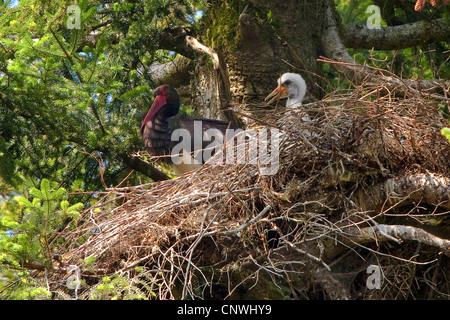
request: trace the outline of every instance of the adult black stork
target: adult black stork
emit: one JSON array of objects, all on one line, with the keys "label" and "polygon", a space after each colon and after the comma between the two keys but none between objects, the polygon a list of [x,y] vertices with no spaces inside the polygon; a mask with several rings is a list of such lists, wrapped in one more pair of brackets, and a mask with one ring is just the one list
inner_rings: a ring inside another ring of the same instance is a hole
[{"label": "adult black stork", "polygon": [[302,102],[306,93],[307,88],[306,84],[304,80],[299,74],[293,73],[284,73],[278,80],[278,87],[269,94],[265,99],[270,104],[279,99],[287,98],[286,107],[289,108],[297,108],[302,106]]},{"label": "adult black stork", "polygon": [[218,149],[223,145],[225,138],[229,140],[237,133],[239,128],[227,122],[217,120],[194,117],[187,117],[178,114],[180,107],[180,100],[176,89],[168,85],[161,85],[154,90],[154,102],[142,122],[140,130],[143,139],[147,150],[152,156],[157,157],[159,162],[164,162],[170,164],[177,175],[180,175],[192,170],[200,167],[210,159]]}]

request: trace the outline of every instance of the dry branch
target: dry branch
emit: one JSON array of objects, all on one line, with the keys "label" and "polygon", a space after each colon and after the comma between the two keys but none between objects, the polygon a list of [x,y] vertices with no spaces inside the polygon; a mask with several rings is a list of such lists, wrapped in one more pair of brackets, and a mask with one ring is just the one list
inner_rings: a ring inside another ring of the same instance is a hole
[{"label": "dry branch", "polygon": [[[450,209],[450,178],[440,175],[429,173],[421,173],[393,178],[388,179],[385,181],[370,187],[365,190],[359,190],[354,196],[353,200],[366,210],[381,210],[386,207],[399,203],[403,206],[414,203],[423,203],[438,206],[446,209]],[[372,196],[367,200],[367,195]]]},{"label": "dry branch", "polygon": [[380,241],[393,240],[397,242],[407,241],[411,240],[420,242],[428,245],[437,247],[444,252],[444,254],[450,257],[450,240],[439,238],[419,228],[410,226],[398,225],[380,225],[382,224],[374,226],[360,229],[356,237],[350,239],[357,243],[366,243],[372,241]]}]

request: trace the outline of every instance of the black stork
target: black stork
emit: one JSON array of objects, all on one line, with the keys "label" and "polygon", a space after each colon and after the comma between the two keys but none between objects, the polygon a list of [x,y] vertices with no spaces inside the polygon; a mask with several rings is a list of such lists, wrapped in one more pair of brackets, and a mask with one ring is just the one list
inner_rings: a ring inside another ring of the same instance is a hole
[{"label": "black stork", "polygon": [[239,128],[227,122],[217,120],[194,117],[183,116],[178,114],[180,107],[180,100],[176,89],[168,85],[161,85],[154,90],[154,101],[147,114],[141,124],[140,131],[147,150],[152,157],[157,157],[159,162],[164,162],[170,164],[177,175],[180,175],[192,170],[200,167],[212,157],[217,147],[221,147],[226,139],[229,140],[236,134]]}]

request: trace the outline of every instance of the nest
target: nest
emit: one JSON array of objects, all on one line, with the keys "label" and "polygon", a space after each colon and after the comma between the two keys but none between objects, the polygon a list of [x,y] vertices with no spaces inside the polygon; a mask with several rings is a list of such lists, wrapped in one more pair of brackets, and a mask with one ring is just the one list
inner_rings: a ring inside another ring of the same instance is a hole
[{"label": "nest", "polygon": [[[347,93],[335,93],[321,100],[287,112],[281,107],[251,117],[249,129],[276,128],[280,131],[278,166],[274,174],[262,174],[261,163],[251,164],[244,163],[208,165],[172,180],[106,190],[99,201],[83,214],[83,218],[65,229],[62,235],[66,242],[62,248],[64,264],[82,266],[85,277],[132,272],[131,277],[146,277],[147,289],[158,299],[293,298],[395,298],[412,293],[399,284],[401,276],[416,260],[417,241],[382,247],[382,239],[396,238],[380,228],[369,237],[361,231],[376,227],[388,219],[434,216],[447,221],[448,195],[419,204],[397,194],[385,194],[382,203],[366,199],[374,187],[396,177],[429,173],[448,180],[450,176],[450,145],[439,132],[447,123],[439,109],[439,99],[411,96],[399,98],[366,86]],[[382,291],[370,292],[355,285],[363,283],[367,267],[371,263],[390,267],[384,271],[396,279],[384,282]],[[421,259],[432,262],[443,249],[431,240],[423,249]],[[91,256],[96,259],[89,267],[82,264]],[[448,227],[439,239],[449,238]],[[444,275],[436,273],[433,285]],[[441,286],[436,292],[448,291]],[[409,272],[408,282],[415,276]],[[134,271],[140,266],[140,274]]]}]

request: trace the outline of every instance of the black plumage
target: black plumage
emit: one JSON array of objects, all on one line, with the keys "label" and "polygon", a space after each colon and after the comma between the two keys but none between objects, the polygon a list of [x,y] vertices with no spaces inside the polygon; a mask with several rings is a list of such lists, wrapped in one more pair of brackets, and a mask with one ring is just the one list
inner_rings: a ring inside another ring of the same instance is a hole
[{"label": "black plumage", "polygon": [[[237,133],[239,128],[228,122],[197,117],[187,117],[178,114],[180,106],[179,96],[175,89],[167,85],[164,85],[157,88],[154,92],[155,99],[149,111],[141,124],[141,134],[147,151],[160,162],[170,163],[177,174],[182,174],[186,172],[199,167],[207,161],[223,143],[225,139],[230,139]],[[183,135],[189,133],[187,137]],[[179,153],[180,149],[185,149]],[[178,151],[172,154],[174,150]],[[179,163],[181,158],[182,163]]]}]

